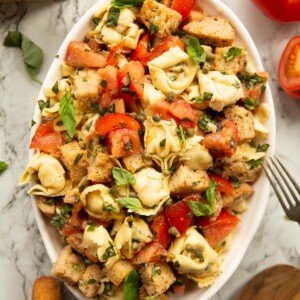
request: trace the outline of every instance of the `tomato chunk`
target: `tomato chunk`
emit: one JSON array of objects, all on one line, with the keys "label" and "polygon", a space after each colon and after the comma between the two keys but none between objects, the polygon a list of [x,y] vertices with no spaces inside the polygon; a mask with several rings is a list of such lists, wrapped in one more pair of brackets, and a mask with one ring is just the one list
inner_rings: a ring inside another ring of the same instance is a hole
[{"label": "tomato chunk", "polygon": [[77,233],[83,232],[82,223],[83,223],[85,219],[83,215],[80,213],[83,207],[82,202],[77,202],[79,203],[74,204],[72,208],[72,215],[67,224],[63,226],[63,227],[61,230],[62,234],[66,237],[71,235]]},{"label": "tomato chunk", "polygon": [[144,65],[146,66],[148,61],[147,58],[150,52],[148,49],[148,44],[151,38],[151,34],[150,33],[146,33],[139,42],[136,48],[133,52],[131,56],[131,60],[135,60],[139,61]]},{"label": "tomato chunk", "polygon": [[185,285],[173,285],[172,288],[173,286],[173,290],[175,294],[182,296],[184,293],[185,289]]},{"label": "tomato chunk", "polygon": [[187,18],[194,7],[195,5],[195,0],[174,0],[172,4],[171,8],[175,10],[179,13],[180,13],[182,17],[182,21],[186,19]]},{"label": "tomato chunk", "polygon": [[154,217],[154,218],[150,226],[150,227],[153,232],[154,236],[154,240],[158,242],[166,249],[167,249],[171,241],[171,237],[168,231],[169,227],[169,223],[166,217],[164,212],[161,212],[161,213]]},{"label": "tomato chunk", "polygon": [[106,64],[106,59],[102,55],[98,53],[92,52],[92,50],[86,43],[77,41],[73,41],[69,43],[65,59],[65,63],[70,66],[79,67],[88,67],[101,68],[105,66]]},{"label": "tomato chunk", "polygon": [[138,153],[140,150],[141,144],[140,146],[140,141],[138,131],[124,128],[125,129],[121,129],[115,130],[110,132],[107,138],[107,145],[110,153],[116,158],[118,158],[128,156],[134,153]]},{"label": "tomato chunk", "polygon": [[217,184],[218,190],[220,193],[224,193],[226,194],[234,192],[234,189],[230,181],[227,180],[218,175],[214,174],[208,174],[208,175],[211,180],[214,179],[214,180]]},{"label": "tomato chunk", "polygon": [[167,257],[168,252],[167,251],[160,243],[153,241],[146,245],[141,251],[137,253],[133,259],[130,261],[134,264],[140,264],[152,262],[161,261],[163,257]]},{"label": "tomato chunk", "polygon": [[107,59],[107,64],[111,66],[117,66],[119,55],[121,54],[122,50],[124,47],[125,42],[123,39],[123,41],[116,45],[117,46],[112,47],[111,51],[110,51],[108,56]]},{"label": "tomato chunk", "polygon": [[205,238],[211,247],[214,247],[221,243],[233,230],[238,224],[240,221],[239,219],[230,213],[224,210],[222,210],[216,220],[211,222],[209,218],[203,217],[204,218],[199,218],[198,225],[198,226],[202,228],[204,235]]},{"label": "tomato chunk", "polygon": [[95,127],[95,133],[103,136],[107,134],[109,132],[113,130],[125,128],[128,129],[132,129],[137,131],[141,129],[139,122],[137,121],[133,118],[128,115],[124,114],[115,113],[111,113],[101,117],[100,118],[96,120]]}]

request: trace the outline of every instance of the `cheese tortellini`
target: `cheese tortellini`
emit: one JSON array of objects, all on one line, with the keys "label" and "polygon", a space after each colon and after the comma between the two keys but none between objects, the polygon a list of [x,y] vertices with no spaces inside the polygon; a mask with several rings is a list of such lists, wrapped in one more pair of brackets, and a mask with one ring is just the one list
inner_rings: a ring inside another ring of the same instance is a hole
[{"label": "cheese tortellini", "polygon": [[145,82],[144,85],[144,92],[143,96],[141,100],[141,103],[144,109],[144,111],[146,115],[150,115],[153,113],[152,108],[152,107],[154,104],[165,100],[166,97],[165,96],[161,91],[156,89],[151,83],[147,82]]},{"label": "cheese tortellini", "polygon": [[84,232],[82,246],[90,251],[93,256],[98,258],[99,261],[105,263],[106,267],[108,268],[112,267],[115,262],[120,259],[119,253],[114,244],[108,232],[103,226],[95,227],[92,225],[87,225]]},{"label": "cheese tortellini", "polygon": [[70,181],[66,180],[64,168],[58,160],[50,155],[44,154],[37,152],[32,158],[22,175],[20,179],[19,184],[23,184],[28,183],[35,174],[40,183],[36,183],[29,189],[28,193],[33,195],[54,196],[59,196],[63,195],[71,189],[72,185]]},{"label": "cheese tortellini", "polygon": [[215,279],[220,272],[219,268],[218,255],[209,245],[202,235],[193,227],[190,227],[185,234],[174,240],[170,247],[168,251],[171,257],[171,260],[177,269],[180,274],[187,274],[188,277],[198,282],[198,277],[203,277],[210,276],[210,270],[213,270],[214,277]]},{"label": "cheese tortellini", "polygon": [[198,73],[198,77],[200,89],[200,94],[202,99],[206,99],[205,94],[210,96],[209,107],[217,111],[222,111],[224,107],[230,105],[235,104],[238,100],[244,96],[241,83],[239,79],[234,75],[225,75],[218,71],[212,71],[204,75],[200,70]]},{"label": "cheese tortellini", "polygon": [[121,210],[121,209],[109,192],[109,188],[101,184],[95,184],[84,189],[80,196],[81,201],[87,213],[92,216],[96,218],[101,220],[106,221],[114,219],[119,220],[124,220],[124,215]]},{"label": "cheese tortellini", "polygon": [[135,183],[133,186],[133,188],[137,194],[142,204],[143,208],[136,213],[143,215],[154,215],[160,209],[163,204],[170,196],[170,192],[168,186],[168,177],[166,177],[162,174],[152,168],[145,168],[139,172],[134,174],[135,179]]},{"label": "cheese tortellini", "polygon": [[120,250],[124,256],[128,259],[133,258],[134,254],[138,252],[148,243],[153,239],[153,235],[147,223],[143,220],[135,217],[131,216],[126,217],[122,225],[118,231],[115,237],[114,242],[118,250]]},{"label": "cheese tortellini", "polygon": [[172,92],[176,94],[180,94],[190,85],[194,78],[199,67],[190,59],[189,55],[178,47],[173,47],[148,63],[149,70],[153,85],[159,90],[166,94]]},{"label": "cheese tortellini", "polygon": [[[95,133],[95,125],[96,121],[99,117],[98,113],[94,115],[91,115],[91,116],[84,124],[81,129],[81,131],[78,131],[78,142],[81,148],[85,146],[90,144],[88,143],[92,143],[92,148],[99,144],[99,137],[93,133]],[[86,147],[90,150],[91,147]]]}]

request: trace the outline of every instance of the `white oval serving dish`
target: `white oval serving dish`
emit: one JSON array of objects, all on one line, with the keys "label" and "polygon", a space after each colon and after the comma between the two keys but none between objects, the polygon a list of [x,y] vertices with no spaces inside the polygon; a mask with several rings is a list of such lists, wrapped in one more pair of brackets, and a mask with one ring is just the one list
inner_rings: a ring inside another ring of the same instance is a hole
[{"label": "white oval serving dish", "polygon": [[[237,268],[241,261],[263,217],[269,196],[270,185],[264,173],[254,185],[255,193],[250,201],[248,211],[242,215],[242,221],[233,235],[232,244],[230,250],[226,253],[225,258],[221,266],[222,272],[214,284],[208,288],[202,289],[195,288],[184,295],[184,300],[207,300],[217,293],[230,277]],[[256,47],[248,32],[237,16],[224,4],[218,0],[202,0],[198,3],[209,15],[216,16],[223,16],[227,18],[235,29],[236,35],[236,44],[247,47],[251,63],[257,71],[264,70]],[[82,40],[91,27],[93,14],[102,7],[109,0],[100,0],[87,11],[72,28],[62,44],[58,52],[59,58],[54,60],[47,74],[39,94],[39,99],[45,99],[43,91],[46,85],[54,82],[61,77],[60,67],[65,55],[67,47],[70,41],[75,40]],[[42,215],[35,203],[34,197],[32,196],[33,209],[40,233],[46,249],[52,263],[54,263],[58,254],[64,245],[61,238],[54,227],[50,224],[48,219]],[[275,145],[275,115],[272,96],[268,85],[263,99],[270,107],[270,118],[267,125],[270,129],[268,142],[270,145],[268,152],[268,156],[274,153]],[[83,295],[76,289],[69,286],[70,291],[79,299],[85,299]],[[37,104],[34,114],[34,120],[40,120],[40,111]],[[39,122],[38,123],[31,129],[32,136]],[[34,150],[30,150],[30,159],[34,153]],[[180,298],[172,295],[171,299],[178,299]]]}]

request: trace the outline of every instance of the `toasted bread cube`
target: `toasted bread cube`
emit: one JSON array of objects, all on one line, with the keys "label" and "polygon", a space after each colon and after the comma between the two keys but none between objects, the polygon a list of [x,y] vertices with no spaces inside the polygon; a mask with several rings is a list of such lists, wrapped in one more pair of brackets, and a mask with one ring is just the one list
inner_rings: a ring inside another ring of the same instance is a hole
[{"label": "toasted bread cube", "polygon": [[161,4],[154,0],[145,0],[140,11],[140,17],[142,21],[148,29],[153,26],[157,28],[159,32],[156,32],[157,36],[161,38],[165,38],[166,37],[176,30],[180,23],[182,18],[180,14],[174,10],[169,8],[163,4]]},{"label": "toasted bread cube", "polygon": [[74,141],[73,142],[60,146],[60,150],[62,154],[62,161],[69,171],[70,177],[72,182],[75,184],[79,183],[82,178],[87,174],[87,152],[86,150],[82,150],[79,145],[78,142]]},{"label": "toasted bread cube", "polygon": [[71,246],[67,245],[62,251],[59,255],[51,271],[53,275],[73,285],[77,283],[82,277],[85,271],[86,267],[81,257],[80,256],[73,253],[72,250]]},{"label": "toasted bread cube", "polygon": [[[151,300],[152,296],[151,298],[147,292],[145,287],[143,286],[142,285],[139,289],[139,293],[138,298],[140,300],[148,299],[150,298]],[[170,299],[165,295],[167,294],[162,294],[160,295],[156,297],[155,296],[155,300],[166,300]]]},{"label": "toasted bread cube", "polygon": [[239,204],[241,201],[249,199],[253,194],[254,193],[254,189],[248,184],[247,183],[243,183],[231,193],[227,193],[222,195],[223,208],[224,207],[229,208],[227,207],[232,207]]},{"label": "toasted bread cube", "polygon": [[247,53],[245,49],[242,49],[242,51],[240,55],[235,56],[230,59],[226,59],[226,55],[228,54],[229,49],[231,49],[231,47],[217,47],[215,50],[215,57],[214,62],[212,65],[212,70],[221,71],[225,72],[229,74],[236,74],[242,71],[247,63]]},{"label": "toasted bread cube", "polygon": [[49,201],[49,198],[42,196],[36,196],[36,202],[38,207],[42,212],[44,214],[49,217],[53,216],[55,213],[55,202]]},{"label": "toasted bread cube", "polygon": [[82,277],[82,278],[79,282],[79,286],[78,286],[80,290],[87,298],[91,298],[95,297],[97,293],[100,286],[100,280],[104,277],[105,273],[101,270],[99,265],[95,264],[94,264],[87,267]]},{"label": "toasted bread cube", "polygon": [[227,19],[219,17],[205,17],[198,21],[193,21],[184,26],[183,29],[187,33],[200,39],[201,43],[206,45],[210,45],[216,47],[224,47],[232,45],[234,40],[235,36],[234,30]]},{"label": "toasted bread cube", "polygon": [[168,290],[170,286],[174,283],[176,279],[170,267],[167,263],[161,262],[153,262],[155,263],[150,263],[146,266],[140,268],[139,272],[140,274],[140,278],[148,294],[153,297],[156,297],[162,294]]},{"label": "toasted bread cube", "polygon": [[61,282],[57,279],[53,277],[49,276],[43,276],[38,278],[37,278],[34,283],[32,291],[32,300],[57,300],[61,299]]},{"label": "toasted bread cube", "polygon": [[239,144],[242,144],[251,141],[254,137],[255,135],[254,118],[251,112],[248,110],[242,107],[243,106],[234,105],[234,106],[226,108],[224,111],[225,117],[230,120],[234,122],[238,128],[238,132]]},{"label": "toasted bread cube", "polygon": [[[122,163],[125,169],[132,173],[134,173],[140,169],[147,166],[146,164],[141,153],[137,153],[121,158]],[[148,167],[150,165],[148,164],[147,164]]]},{"label": "toasted bread cube", "polygon": [[107,276],[112,283],[117,286],[121,284],[128,274],[128,273],[134,269],[133,267],[128,260],[118,260],[112,267],[107,270]]},{"label": "toasted bread cube", "polygon": [[207,189],[210,181],[206,171],[198,170],[193,170],[186,166],[181,165],[178,169],[169,180],[169,184],[170,194],[181,195],[193,193],[201,192]]}]

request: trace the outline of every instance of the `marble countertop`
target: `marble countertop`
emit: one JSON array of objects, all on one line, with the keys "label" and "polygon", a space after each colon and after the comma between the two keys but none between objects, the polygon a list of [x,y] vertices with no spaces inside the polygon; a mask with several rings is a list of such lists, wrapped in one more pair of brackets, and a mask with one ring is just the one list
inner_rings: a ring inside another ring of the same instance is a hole
[{"label": "marble countertop", "polygon": [[[1,299],[31,299],[31,287],[36,277],[50,272],[51,264],[41,240],[34,218],[29,197],[25,194],[27,187],[17,187],[17,181],[27,162],[29,137],[33,108],[33,102],[38,93],[40,87],[29,79],[24,69],[18,50],[4,48],[1,40],[0,54],[0,159],[8,162],[10,166],[0,177],[1,200],[0,205],[0,281]],[[289,38],[300,33],[300,23],[290,24],[279,24],[266,19],[252,4],[249,0],[223,0],[237,14],[248,29],[258,48],[265,68],[271,75],[270,83],[274,99],[277,119],[277,153],[285,161],[287,166],[295,176],[299,174],[300,164],[299,156],[300,140],[299,130],[300,126],[300,102],[289,98],[278,85],[276,71],[281,52]],[[249,279],[258,272],[272,265],[285,263],[300,267],[300,252],[299,225],[286,220],[280,206],[272,191],[263,220],[239,267],[227,283],[212,300],[219,300],[233,299],[234,296]],[[38,77],[43,79],[63,39],[72,26],[78,19],[96,0],[69,0],[57,1],[39,1],[42,3],[14,3],[0,4],[0,35],[2,39],[6,31],[18,29],[33,40],[44,50],[45,58],[42,69]],[[74,299],[66,290],[63,299]]]}]

